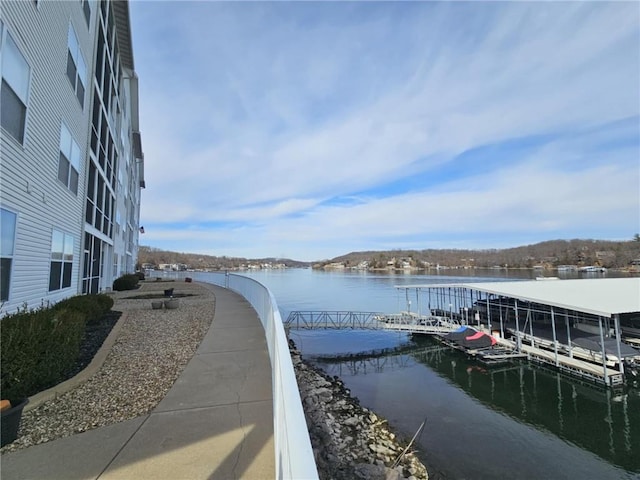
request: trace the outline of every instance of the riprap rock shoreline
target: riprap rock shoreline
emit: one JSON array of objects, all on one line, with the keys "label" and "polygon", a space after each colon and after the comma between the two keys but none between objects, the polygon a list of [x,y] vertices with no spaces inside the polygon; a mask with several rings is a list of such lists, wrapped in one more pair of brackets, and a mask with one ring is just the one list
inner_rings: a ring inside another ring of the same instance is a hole
[{"label": "riprap rock shoreline", "polygon": [[357,399],[352,397],[349,391],[338,377],[330,377],[303,360],[294,343],[290,340],[290,351],[320,479],[350,480],[358,478],[372,480],[428,479],[428,475],[425,467],[410,449],[403,455],[401,455],[408,443],[402,443],[389,428],[386,420],[360,405]]}]

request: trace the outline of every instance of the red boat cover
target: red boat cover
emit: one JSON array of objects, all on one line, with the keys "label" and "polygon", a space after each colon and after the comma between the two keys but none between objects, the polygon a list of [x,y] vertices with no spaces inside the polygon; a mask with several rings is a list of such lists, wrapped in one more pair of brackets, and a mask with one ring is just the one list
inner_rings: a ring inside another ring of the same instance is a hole
[{"label": "red boat cover", "polygon": [[465,337],[466,340],[470,341],[479,339],[484,335],[486,335],[482,332],[477,332],[473,335]]},{"label": "red boat cover", "polygon": [[466,347],[480,348],[484,348],[495,345],[497,341],[494,337],[482,332],[478,332],[473,335],[465,337],[464,341],[460,343],[462,345]]}]

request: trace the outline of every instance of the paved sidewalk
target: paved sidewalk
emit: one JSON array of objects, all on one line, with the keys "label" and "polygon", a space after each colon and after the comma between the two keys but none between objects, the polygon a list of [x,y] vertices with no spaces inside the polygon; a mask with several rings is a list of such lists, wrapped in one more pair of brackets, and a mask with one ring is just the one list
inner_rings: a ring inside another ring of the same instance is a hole
[{"label": "paved sidewalk", "polygon": [[208,286],[216,295],[216,309],[212,324],[197,352],[166,396],[151,414],[3,455],[1,459],[1,476],[3,480],[22,479],[99,479],[103,480],[126,479],[270,479],[275,477],[271,376],[271,371],[264,332],[255,311],[241,296],[220,287]]}]

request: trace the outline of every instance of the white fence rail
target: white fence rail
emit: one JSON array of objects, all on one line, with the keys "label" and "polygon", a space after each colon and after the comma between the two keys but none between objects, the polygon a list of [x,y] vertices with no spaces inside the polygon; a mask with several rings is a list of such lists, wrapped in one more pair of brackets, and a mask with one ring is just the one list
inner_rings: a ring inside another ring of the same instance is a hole
[{"label": "white fence rail", "polygon": [[191,277],[195,280],[215,284],[229,289],[241,295],[250,303],[257,313],[262,323],[265,332],[269,355],[271,360],[273,401],[276,479],[319,479],[292,362],[282,320],[273,294],[263,285],[254,279],[241,275],[206,272],[177,272],[168,275],[177,278]]}]

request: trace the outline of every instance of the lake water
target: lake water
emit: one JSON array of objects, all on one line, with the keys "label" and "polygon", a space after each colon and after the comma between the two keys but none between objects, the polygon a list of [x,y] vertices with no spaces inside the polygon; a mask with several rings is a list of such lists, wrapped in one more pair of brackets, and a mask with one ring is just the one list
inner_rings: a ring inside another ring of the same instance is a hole
[{"label": "lake water", "polygon": [[[362,404],[385,417],[396,431],[410,439],[426,417],[426,425],[417,443],[418,454],[429,468],[432,478],[463,479],[640,479],[640,390],[631,389],[618,393],[585,385],[552,371],[524,364],[486,369],[467,359],[463,354],[446,349],[432,339],[378,331],[319,331],[292,331],[291,335],[304,356],[331,375],[338,375]],[[265,270],[246,273],[268,287],[276,298],[284,320],[292,310],[345,310],[393,313],[408,309],[405,293],[393,286],[413,284],[508,280],[532,277],[532,272],[487,271],[483,273],[463,271],[463,275],[443,275],[377,274],[349,271],[328,272],[301,269],[297,270]],[[400,352],[345,358],[345,354],[407,346]]]}]

